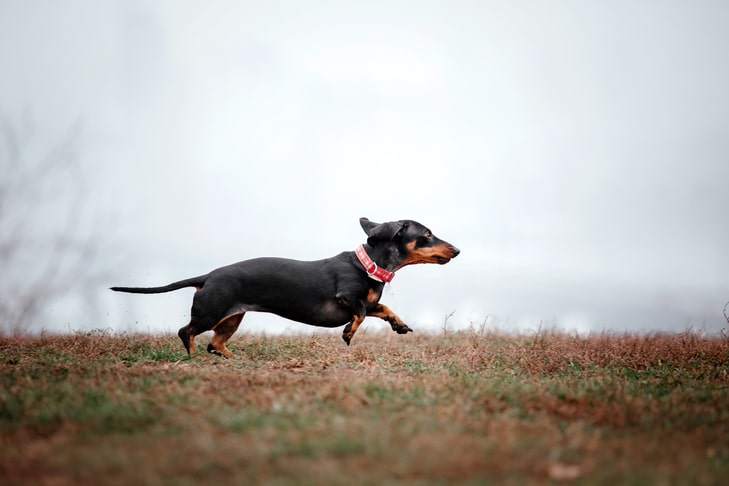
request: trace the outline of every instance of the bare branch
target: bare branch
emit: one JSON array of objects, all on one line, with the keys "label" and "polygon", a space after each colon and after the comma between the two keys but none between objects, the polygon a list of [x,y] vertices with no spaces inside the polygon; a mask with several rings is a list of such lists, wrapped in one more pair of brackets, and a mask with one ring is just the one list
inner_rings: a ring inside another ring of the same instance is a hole
[{"label": "bare branch", "polygon": [[443,327],[443,334],[446,335],[448,331],[448,320],[455,314],[455,310],[454,310],[444,316]]},{"label": "bare branch", "polygon": [[51,147],[43,157],[34,156],[28,147],[30,139],[22,139],[7,117],[0,115],[0,267],[4,268],[0,276],[0,290],[5,296],[0,302],[0,332],[6,331],[18,333],[30,326],[49,302],[67,294],[78,286],[93,279],[100,272],[89,262],[95,258],[98,238],[93,232],[98,225],[90,224],[88,210],[88,193],[84,189],[83,176],[76,154],[75,146],[80,127],[78,123],[71,127],[59,143]]}]

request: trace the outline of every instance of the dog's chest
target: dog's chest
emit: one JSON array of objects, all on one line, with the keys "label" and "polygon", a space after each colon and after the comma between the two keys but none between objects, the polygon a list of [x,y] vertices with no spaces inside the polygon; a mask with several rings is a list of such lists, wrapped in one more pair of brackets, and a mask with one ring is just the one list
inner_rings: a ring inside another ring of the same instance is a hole
[{"label": "dog's chest", "polygon": [[381,297],[382,291],[378,291],[374,288],[370,288],[367,293],[365,301],[367,306],[373,305],[378,303]]}]

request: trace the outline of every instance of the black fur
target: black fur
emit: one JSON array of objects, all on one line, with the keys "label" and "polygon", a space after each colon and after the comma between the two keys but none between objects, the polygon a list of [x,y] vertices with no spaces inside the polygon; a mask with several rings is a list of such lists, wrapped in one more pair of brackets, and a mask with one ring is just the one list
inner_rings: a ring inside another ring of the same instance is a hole
[{"label": "black fur", "polygon": [[[342,337],[348,344],[365,316],[372,315],[389,321],[394,331],[405,333],[411,331],[392,311],[379,303],[384,284],[369,277],[353,251],[347,251],[330,258],[314,261],[301,261],[283,258],[255,258],[219,268],[207,274],[158,287],[147,288],[127,287],[111,287],[116,291],[146,294],[167,292],[186,287],[195,287],[199,290],[194,294],[190,324],[180,329],[179,334],[188,352],[194,352],[194,336],[212,329],[217,333],[207,350],[231,356],[224,344],[237,328],[246,311],[270,312],[295,321],[322,327],[336,327],[348,324]],[[429,229],[414,221],[405,220],[380,224],[361,218],[360,223],[367,236],[366,251],[378,265],[390,271],[415,263],[445,263],[459,254],[459,249],[433,236]]]}]

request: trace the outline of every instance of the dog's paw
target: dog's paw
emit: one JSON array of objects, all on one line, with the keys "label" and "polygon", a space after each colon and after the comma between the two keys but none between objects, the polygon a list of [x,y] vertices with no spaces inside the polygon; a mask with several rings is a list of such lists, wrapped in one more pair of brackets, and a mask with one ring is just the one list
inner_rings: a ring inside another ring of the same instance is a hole
[{"label": "dog's paw", "polygon": [[224,348],[223,351],[218,350],[214,348],[212,344],[208,344],[207,349],[208,353],[212,354],[228,359],[232,357],[234,355],[226,348]]},{"label": "dog's paw", "polygon": [[399,334],[405,334],[409,332],[413,332],[413,331],[410,327],[405,324],[400,324],[397,326],[393,326],[393,330],[397,332]]}]

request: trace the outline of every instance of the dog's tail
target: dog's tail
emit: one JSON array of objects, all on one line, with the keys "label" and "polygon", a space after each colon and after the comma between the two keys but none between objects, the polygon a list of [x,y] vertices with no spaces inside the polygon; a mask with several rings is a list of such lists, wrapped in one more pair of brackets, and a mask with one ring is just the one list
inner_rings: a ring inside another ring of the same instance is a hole
[{"label": "dog's tail", "polygon": [[187,287],[195,287],[199,290],[204,284],[207,279],[207,275],[187,279],[169,284],[165,286],[155,287],[111,287],[110,290],[121,292],[144,294],[150,294],[163,293],[173,291]]}]

